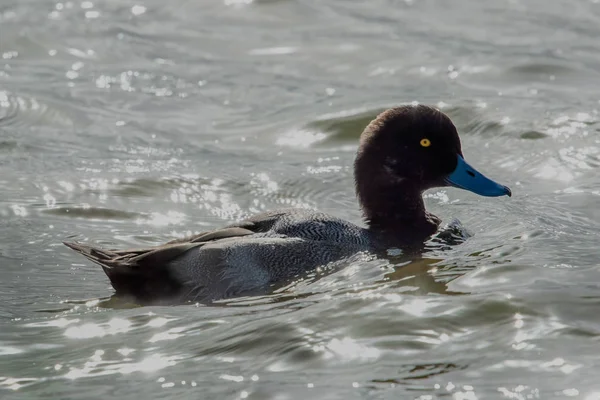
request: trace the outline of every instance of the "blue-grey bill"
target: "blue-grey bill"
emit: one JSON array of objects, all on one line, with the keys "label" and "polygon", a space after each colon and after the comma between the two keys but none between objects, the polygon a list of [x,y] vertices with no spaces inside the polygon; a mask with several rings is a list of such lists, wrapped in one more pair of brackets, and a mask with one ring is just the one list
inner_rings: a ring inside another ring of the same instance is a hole
[{"label": "blue-grey bill", "polygon": [[465,161],[462,156],[458,155],[458,161],[455,170],[444,180],[448,185],[470,191],[483,196],[494,197],[506,195],[510,197],[511,196],[511,192],[509,188],[499,184],[483,175]]}]

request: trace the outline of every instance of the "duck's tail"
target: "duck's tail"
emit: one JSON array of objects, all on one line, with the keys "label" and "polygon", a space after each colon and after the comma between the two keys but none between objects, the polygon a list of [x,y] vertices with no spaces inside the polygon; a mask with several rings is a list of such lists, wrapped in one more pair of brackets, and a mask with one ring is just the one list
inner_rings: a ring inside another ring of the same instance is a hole
[{"label": "duck's tail", "polygon": [[173,245],[171,250],[163,248],[158,251],[154,248],[131,250],[107,250],[72,242],[62,242],[67,246],[101,267],[109,279],[117,295],[131,296],[142,302],[150,301],[156,298],[167,298],[178,295],[182,284],[170,274],[167,266],[168,262],[185,250],[182,245]]}]

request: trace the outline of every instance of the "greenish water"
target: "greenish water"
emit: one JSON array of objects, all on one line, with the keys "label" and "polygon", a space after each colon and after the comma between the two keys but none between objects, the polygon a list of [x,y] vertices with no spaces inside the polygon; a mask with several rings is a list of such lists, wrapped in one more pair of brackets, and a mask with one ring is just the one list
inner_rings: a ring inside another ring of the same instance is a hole
[{"label": "greenish water", "polygon": [[[207,399],[600,399],[598,342],[599,338],[600,128],[600,4],[595,1],[453,1],[260,1],[113,0],[73,2],[2,0],[0,16],[0,399],[200,398]],[[291,206],[310,206],[360,223],[351,170],[359,132],[382,108],[413,101],[438,105],[457,122],[466,158],[483,172],[513,188],[513,198],[488,199],[450,188],[427,193],[427,208],[448,222],[457,217],[475,236],[456,248],[426,252],[421,259],[395,265],[382,261],[361,261],[315,282],[301,282],[264,297],[239,299],[217,306],[135,307],[109,299],[113,292],[103,272],[61,244],[67,238],[113,247],[151,245],[223,224],[261,210]]]}]

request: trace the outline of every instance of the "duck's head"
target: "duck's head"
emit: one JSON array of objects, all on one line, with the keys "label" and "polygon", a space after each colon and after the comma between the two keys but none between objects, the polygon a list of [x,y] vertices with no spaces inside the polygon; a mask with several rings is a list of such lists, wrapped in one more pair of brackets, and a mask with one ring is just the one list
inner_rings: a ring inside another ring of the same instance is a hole
[{"label": "duck's head", "polygon": [[372,227],[388,230],[407,229],[413,230],[418,229],[426,230],[425,234],[429,235],[435,232],[439,223],[438,219],[425,211],[422,198],[422,191],[436,187],[453,186],[470,191],[483,196],[511,196],[510,189],[486,177],[466,162],[462,153],[460,140],[455,126],[447,116],[435,108],[423,105],[408,105],[390,109],[382,113],[366,127],[362,134],[355,164],[355,175],[357,194],[367,220]]}]

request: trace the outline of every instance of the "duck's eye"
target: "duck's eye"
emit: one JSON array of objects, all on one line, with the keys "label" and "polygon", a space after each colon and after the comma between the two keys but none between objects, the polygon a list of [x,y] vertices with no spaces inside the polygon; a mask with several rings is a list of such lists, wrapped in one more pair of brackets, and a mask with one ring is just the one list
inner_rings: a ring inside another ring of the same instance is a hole
[{"label": "duck's eye", "polygon": [[423,138],[422,140],[421,138],[420,145],[423,147],[429,147],[431,145],[431,141],[429,139],[425,138]]}]

